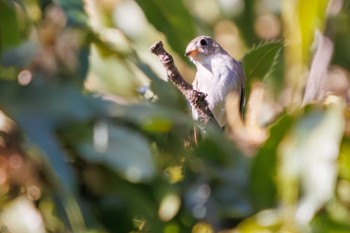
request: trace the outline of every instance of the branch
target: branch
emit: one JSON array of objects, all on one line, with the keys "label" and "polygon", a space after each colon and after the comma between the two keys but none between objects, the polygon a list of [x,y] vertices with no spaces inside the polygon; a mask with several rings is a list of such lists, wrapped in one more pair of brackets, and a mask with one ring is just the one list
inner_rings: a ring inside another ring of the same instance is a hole
[{"label": "branch", "polygon": [[188,84],[183,78],[175,65],[173,58],[170,54],[166,52],[161,41],[159,41],[151,46],[150,51],[151,52],[156,55],[165,68],[168,78],[182,93],[185,97],[191,104],[192,108],[198,113],[198,119],[201,125],[206,126],[210,122],[219,127],[219,126],[214,117],[208,106],[208,102],[206,100],[206,94],[200,92],[193,89],[192,85]]}]

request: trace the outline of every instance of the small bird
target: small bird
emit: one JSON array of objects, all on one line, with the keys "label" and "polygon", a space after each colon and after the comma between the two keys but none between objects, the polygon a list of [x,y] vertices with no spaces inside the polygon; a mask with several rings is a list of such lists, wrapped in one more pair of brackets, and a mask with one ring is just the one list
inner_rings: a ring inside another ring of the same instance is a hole
[{"label": "small bird", "polygon": [[[236,109],[242,114],[243,108],[245,101],[245,95],[244,91],[245,83],[245,75],[241,63],[233,58],[212,38],[208,36],[198,36],[191,41],[187,46],[185,55],[196,65],[197,71],[195,78],[192,85],[195,90],[205,93],[207,95],[206,99],[209,105],[209,107],[220,127],[224,128],[227,122],[225,108],[225,97],[231,92],[236,92],[240,98],[240,109]],[[197,113],[193,109],[192,113],[195,120],[198,118]]]}]

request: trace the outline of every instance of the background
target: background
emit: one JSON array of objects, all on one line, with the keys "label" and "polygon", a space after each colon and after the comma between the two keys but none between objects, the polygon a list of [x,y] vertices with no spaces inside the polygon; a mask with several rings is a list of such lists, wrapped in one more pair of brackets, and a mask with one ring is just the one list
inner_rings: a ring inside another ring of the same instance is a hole
[{"label": "background", "polygon": [[[350,130],[349,126],[350,12],[350,0],[254,0],[185,0],[181,1],[139,0],[58,0],[0,0],[0,233],[83,232],[95,233],[116,232],[212,233],[220,232],[350,232]],[[166,79],[166,73],[158,59],[147,50],[155,41],[162,40],[167,51],[172,54],[181,73],[189,83],[194,79],[195,68],[183,54],[190,40],[201,34],[212,36],[234,57],[242,62],[247,78],[247,103],[244,122],[235,116],[233,109],[235,96],[229,96],[227,108],[231,131],[226,135],[208,125],[206,136],[196,145],[189,139],[194,125],[184,98]]]}]

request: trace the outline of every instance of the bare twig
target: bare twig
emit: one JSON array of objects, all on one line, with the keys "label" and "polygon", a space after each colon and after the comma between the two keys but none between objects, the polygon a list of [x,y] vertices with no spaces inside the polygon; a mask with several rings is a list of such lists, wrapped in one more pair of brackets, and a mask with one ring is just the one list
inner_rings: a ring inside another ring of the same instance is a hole
[{"label": "bare twig", "polygon": [[160,61],[163,65],[166,71],[168,78],[182,93],[185,97],[191,104],[191,106],[195,109],[198,114],[198,120],[202,126],[206,126],[210,122],[219,127],[219,126],[214,117],[208,106],[206,99],[206,94],[200,92],[193,89],[192,85],[188,84],[183,78],[175,65],[173,58],[170,54],[166,52],[161,41],[159,41],[151,46],[150,51],[157,56]]}]

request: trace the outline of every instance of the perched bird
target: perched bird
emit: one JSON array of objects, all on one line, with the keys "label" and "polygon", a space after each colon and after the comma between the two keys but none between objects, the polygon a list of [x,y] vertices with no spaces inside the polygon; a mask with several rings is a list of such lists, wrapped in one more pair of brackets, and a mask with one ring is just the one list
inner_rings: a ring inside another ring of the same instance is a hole
[{"label": "perched bird", "polygon": [[[196,65],[197,71],[195,78],[192,85],[195,90],[208,94],[206,98],[208,105],[216,120],[221,127],[225,127],[226,124],[225,101],[226,96],[231,92],[236,92],[240,98],[240,109],[236,109],[242,114],[245,98],[244,90],[245,84],[245,78],[243,69],[241,63],[233,58],[212,38],[208,36],[198,36],[191,41],[187,46],[185,55]],[[197,113],[193,110],[192,112],[194,119],[197,119]]]}]

